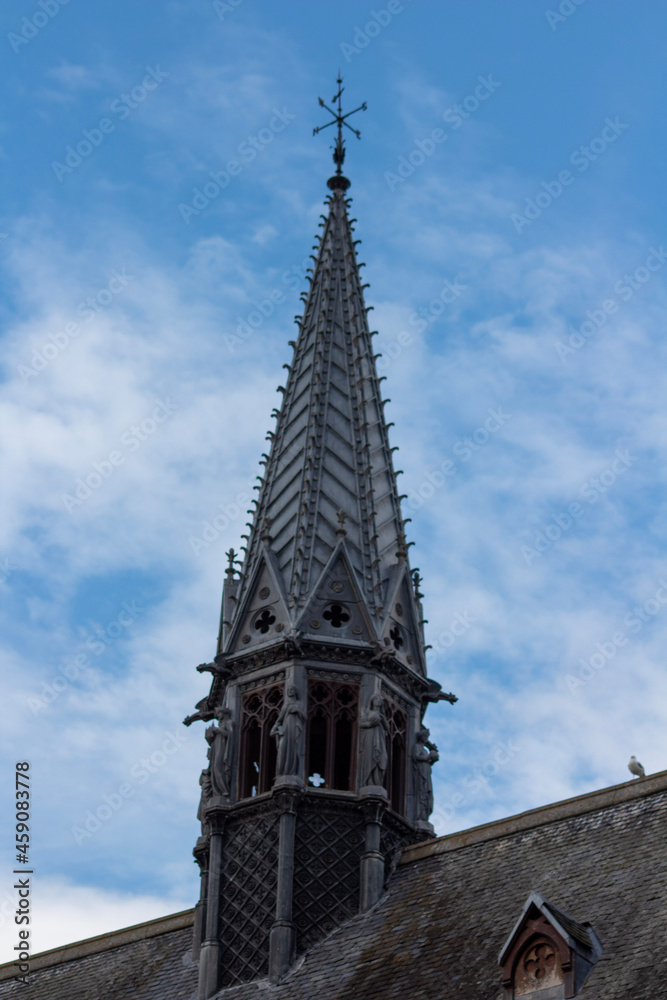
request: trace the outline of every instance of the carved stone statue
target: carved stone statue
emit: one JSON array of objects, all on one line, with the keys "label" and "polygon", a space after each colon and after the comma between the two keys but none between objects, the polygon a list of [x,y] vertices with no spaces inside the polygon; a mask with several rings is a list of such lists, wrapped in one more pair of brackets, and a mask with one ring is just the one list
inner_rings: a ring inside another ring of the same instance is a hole
[{"label": "carved stone statue", "polygon": [[430,733],[427,728],[422,726],[417,734],[412,754],[415,782],[416,819],[420,821],[427,821],[433,809],[433,797],[431,767],[439,758],[439,754],[436,746],[428,740]]},{"label": "carved stone statue", "polygon": [[387,744],[388,730],[383,708],[383,700],[381,696],[376,695],[371,698],[369,706],[364,712],[360,721],[361,737],[359,774],[361,787],[368,786],[383,786],[388,762]]},{"label": "carved stone statue", "polygon": [[209,782],[213,794],[226,798],[230,798],[231,772],[231,758],[233,745],[234,725],[231,718],[232,714],[230,708],[220,707],[215,714],[219,725],[208,727],[205,733],[206,740],[209,744],[208,754],[209,762]]},{"label": "carved stone statue", "polygon": [[303,739],[306,717],[296,687],[292,686],[288,689],[286,699],[279,717],[271,730],[271,735],[277,738],[277,776],[301,776],[304,739]]},{"label": "carved stone statue", "polygon": [[198,820],[203,823],[204,821],[204,811],[207,802],[210,798],[212,794],[210,771],[208,767],[200,773],[199,783],[201,787],[201,795],[197,815]]}]

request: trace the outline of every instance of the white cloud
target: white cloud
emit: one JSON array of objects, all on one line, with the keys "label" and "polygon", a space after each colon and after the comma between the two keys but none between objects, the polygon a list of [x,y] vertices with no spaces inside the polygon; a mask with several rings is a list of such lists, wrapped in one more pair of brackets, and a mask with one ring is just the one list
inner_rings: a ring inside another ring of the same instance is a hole
[{"label": "white cloud", "polygon": [[[14,225],[8,266],[16,297],[16,317],[4,339],[0,415],[13,429],[5,444],[1,554],[15,567],[4,582],[6,663],[2,696],[12,710],[3,740],[23,754],[26,716],[39,796],[38,817],[51,831],[51,864],[62,873],[85,863],[89,885],[44,877],[39,913],[46,935],[40,949],[193,904],[196,883],[189,853],[196,837],[197,776],[206,755],[201,731],[188,730],[188,741],[90,838],[77,845],[71,832],[176,728],[208,686],[193,668],[213,651],[225,550],[240,543],[247,501],[270,420],[299,295],[281,281],[282,270],[306,258],[318,212],[295,166],[268,190],[288,155],[299,160],[298,138],[255,167],[262,204],[217,201],[218,225],[178,229],[178,251],[143,238],[121,217],[90,232],[90,219],[73,216],[69,241],[57,236],[48,208]],[[380,350],[387,351],[406,328],[414,340],[385,370],[402,492],[414,491],[449,457],[457,469],[411,516],[412,560],[423,571],[428,642],[447,632],[456,612],[476,618],[464,634],[433,657],[433,672],[461,701],[431,709],[428,721],[442,752],[436,772],[437,801],[446,805],[461,788],[465,798],[439,826],[441,833],[626,778],[625,761],[633,751],[652,772],[667,761],[662,695],[667,617],[657,615],[582,687],[570,693],[565,676],[623,625],[624,615],[654,594],[664,558],[662,443],[665,425],[665,300],[660,277],[644,284],[603,328],[563,363],[555,349],[648,253],[650,237],[602,237],[590,217],[579,218],[563,201],[520,238],[508,218],[531,184],[501,168],[471,169],[465,132],[392,194],[377,175],[352,187]],[[166,103],[151,105],[152,124],[181,151],[149,167],[175,220],[177,203],[261,118],[274,99],[272,76],[252,68],[245,77],[204,64],[194,73],[172,71],[207,115],[225,115],[229,130],[215,142],[198,120],[184,124]],[[61,498],[120,447],[123,434],[150,417],[156,399],[172,399],[177,407],[69,514]],[[144,879],[149,842],[153,875],[175,889],[163,898],[152,883],[137,900],[89,883],[103,871],[113,878],[140,830],[151,834],[126,864]],[[232,354],[224,338],[273,286],[285,289],[285,303]],[[406,148],[448,95],[402,87]],[[86,641],[115,618],[122,602],[137,599],[145,611],[102,655],[92,652]],[[529,565],[520,552],[574,500],[585,513]],[[618,447],[638,458],[595,504],[582,503],[581,487],[608,467]],[[82,329],[35,377],[22,378],[18,369],[72,320]],[[80,651],[91,661],[44,710],[33,717],[26,700],[45,691]],[[78,304],[108,286],[112,271],[124,268],[134,277],[90,322],[77,315]],[[419,333],[409,317],[438,298],[446,280],[469,286]],[[455,449],[500,406],[512,417],[465,460]],[[218,539],[196,555],[191,544],[223,504],[238,510]],[[498,741],[521,748],[472,793],[470,773],[494,760]],[[476,144],[495,141],[476,120],[469,122]],[[303,155],[303,176],[312,169],[313,151]],[[76,776],[64,799],[63,774]]]},{"label": "white cloud", "polygon": [[[67,879],[46,878],[33,880],[33,916],[31,949],[34,954],[132,925],[158,918],[167,914],[190,908],[192,902],[186,898],[170,895],[158,896],[117,892],[93,886],[79,885]],[[0,906],[0,962],[11,961],[12,950],[16,942],[16,928],[8,908],[16,904],[10,890],[9,896]]]}]

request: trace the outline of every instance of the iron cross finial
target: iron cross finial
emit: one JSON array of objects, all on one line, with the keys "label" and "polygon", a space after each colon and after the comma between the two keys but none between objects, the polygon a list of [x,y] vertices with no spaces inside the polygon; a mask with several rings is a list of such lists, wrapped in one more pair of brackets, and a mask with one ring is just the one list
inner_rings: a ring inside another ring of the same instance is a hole
[{"label": "iron cross finial", "polygon": [[364,111],[368,108],[366,102],[354,109],[344,114],[342,110],[343,79],[339,72],[337,79],[338,89],[331,102],[336,108],[329,107],[322,98],[318,98],[319,105],[324,108],[332,115],[332,120],[323,125],[313,128],[314,136],[331,125],[337,124],[337,140],[334,149],[333,158],[336,165],[336,174],[341,176],[345,153],[343,137],[343,126],[347,127],[360,140],[361,132],[349,125],[346,119],[359,111]]}]

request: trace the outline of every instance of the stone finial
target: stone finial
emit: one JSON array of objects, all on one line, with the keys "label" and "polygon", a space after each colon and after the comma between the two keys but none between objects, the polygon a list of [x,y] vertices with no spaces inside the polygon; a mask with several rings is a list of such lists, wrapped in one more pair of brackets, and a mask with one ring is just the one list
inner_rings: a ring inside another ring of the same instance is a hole
[{"label": "stone finial", "polygon": [[346,538],[347,532],[344,526],[347,515],[345,511],[341,507],[337,513],[337,518],[338,526],[336,529],[336,536],[339,538]]},{"label": "stone finial", "polygon": [[403,560],[407,559],[408,553],[408,548],[406,540],[404,528],[402,526],[398,532],[397,543],[397,549],[396,554],[398,559]]},{"label": "stone finial", "polygon": [[227,579],[231,581],[234,579],[235,569],[235,563],[237,562],[235,550],[231,547],[226,554],[228,561],[226,572]]}]

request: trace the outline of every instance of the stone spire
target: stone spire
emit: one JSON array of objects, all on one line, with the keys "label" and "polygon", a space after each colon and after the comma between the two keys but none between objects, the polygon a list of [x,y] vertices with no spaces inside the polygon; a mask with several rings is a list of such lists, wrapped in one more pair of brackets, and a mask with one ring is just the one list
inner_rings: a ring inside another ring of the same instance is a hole
[{"label": "stone spire", "polygon": [[351,129],[340,107],[341,79],[332,122],[338,129],[328,203],[294,353],[276,419],[241,569],[233,550],[229,551],[217,655],[197,669],[213,674],[211,690],[185,722],[214,721],[206,731],[208,765],[201,774],[200,836],[194,851],[202,873],[200,901],[196,909],[194,952],[200,962],[199,999],[207,1000],[221,988],[266,976],[277,983],[296,959],[339,924],[377,902],[387,873],[403,845],[434,834],[429,819],[432,803],[430,769],[439,756],[421,722],[428,703],[454,699],[427,677],[418,576],[410,569],[394,469],[346,197],[349,182],[343,174],[343,128]]},{"label": "stone spire", "polygon": [[299,332],[277,419],[243,566],[239,598],[244,594],[260,555],[262,538],[269,539],[293,614],[305,606],[336,546],[340,512],[344,512],[347,551],[369,611],[376,616],[384,605],[388,579],[404,532],[379,380],[377,375],[352,230],[348,216],[344,188],[336,186],[331,194],[303,315],[299,320]]},{"label": "stone spire", "polygon": [[[344,159],[343,127],[352,130],[341,110],[342,81],[338,78],[337,111],[320,102],[332,115],[338,130],[333,156],[337,171],[329,180],[328,212],[322,222],[309,289],[303,294],[304,312],[298,319],[299,331],[285,385],[279,387],[283,404],[274,411],[276,426],[267,436],[271,442],[260,483],[241,572],[226,580],[218,658],[268,643],[276,628],[284,634],[309,634],[314,627],[326,630],[328,609],[313,606],[324,579],[336,574],[336,564],[343,560],[361,621],[347,620],[349,633],[364,643],[392,645],[415,671],[426,674],[420,609],[410,577],[404,528],[381,389],[374,356],[362,281],[346,193],[351,182],[341,173]],[[262,602],[257,595],[271,592],[278,598],[259,623],[254,617]]]}]

